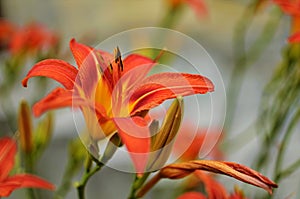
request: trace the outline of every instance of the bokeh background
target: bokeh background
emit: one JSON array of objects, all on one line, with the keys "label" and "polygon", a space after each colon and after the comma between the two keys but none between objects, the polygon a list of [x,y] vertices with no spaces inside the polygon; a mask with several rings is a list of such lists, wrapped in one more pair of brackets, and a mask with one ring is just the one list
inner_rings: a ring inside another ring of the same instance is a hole
[{"label": "bokeh background", "polygon": [[[72,37],[87,44],[94,45],[114,34],[133,28],[152,26],[159,26],[160,22],[165,15],[167,8],[167,2],[163,0],[90,0],[81,1],[77,0],[52,0],[48,1],[38,0],[1,0],[1,15],[19,25],[27,24],[34,21],[43,24],[60,35],[62,51],[68,52],[68,42]],[[281,51],[286,42],[288,34],[288,26],[284,18],[279,27],[271,45],[265,50],[260,58],[246,71],[246,75],[241,87],[237,102],[234,107],[234,113],[233,122],[224,139],[222,147],[226,156],[226,160],[252,166],[254,157],[260,153],[259,145],[261,137],[255,126],[258,115],[260,101],[264,85],[269,81],[274,70],[281,58]],[[234,64],[233,53],[233,38],[237,23],[242,18],[242,13],[247,7],[249,0],[207,0],[208,15],[198,17],[187,5],[184,9],[173,28],[191,37],[201,44],[210,55],[218,67],[226,88],[231,79],[231,72]],[[56,110],[56,119],[53,139],[49,147],[39,162],[37,169],[39,174],[55,184],[59,184],[67,159],[67,144],[70,138],[78,136],[70,109]],[[128,194],[133,177],[131,174],[123,173],[109,168],[105,169],[92,178],[88,185],[87,198],[125,198]],[[281,182],[274,198],[299,198],[300,172],[298,171],[288,178]],[[260,32],[265,21],[270,17],[268,12],[261,12],[251,25],[249,34],[246,42],[252,42]],[[178,182],[167,183],[165,179],[156,187],[155,191],[148,194],[146,198],[156,198],[159,192],[161,198],[168,198],[168,193],[173,190]],[[288,156],[284,161],[286,165],[299,157],[299,146],[300,134],[295,132],[288,148]],[[232,190],[234,185],[237,184],[242,187],[249,198],[261,190],[248,185],[244,185],[226,177],[218,178],[228,190]],[[18,110],[18,102],[20,98],[27,98],[29,93],[33,92],[34,88],[22,88],[20,83],[13,92],[13,101],[11,109]],[[23,198],[24,191],[20,190],[14,193],[10,198]],[[68,196],[69,199],[76,198],[76,193],[74,188]],[[264,174],[272,178],[271,171],[264,169]],[[27,63],[25,74],[33,63]],[[51,84],[45,89],[49,90],[56,85]],[[299,124],[296,130],[299,131]]]}]

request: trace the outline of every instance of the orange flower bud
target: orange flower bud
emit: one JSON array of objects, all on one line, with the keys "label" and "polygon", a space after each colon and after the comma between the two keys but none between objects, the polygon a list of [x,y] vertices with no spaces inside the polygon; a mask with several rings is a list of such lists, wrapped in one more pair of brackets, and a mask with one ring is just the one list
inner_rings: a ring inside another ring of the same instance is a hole
[{"label": "orange flower bud", "polygon": [[236,163],[230,162],[217,161],[207,160],[194,160],[189,162],[177,163],[171,164],[161,169],[157,175],[152,178],[149,182],[145,184],[145,186],[141,188],[137,195],[141,197],[156,184],[159,180],[163,178],[176,179],[180,179],[185,177],[189,175],[198,170],[202,170],[220,174],[226,175],[237,179],[244,182],[264,189],[272,195],[272,188],[276,188],[279,186],[269,179],[258,172],[247,167]]},{"label": "orange flower bud", "polygon": [[30,109],[28,103],[24,100],[22,100],[20,104],[19,111],[18,122],[20,137],[21,146],[22,150],[26,153],[30,153],[31,152],[33,147],[32,134],[32,119]]},{"label": "orange flower bud", "polygon": [[179,179],[184,177],[192,173],[197,170],[203,170],[215,173],[222,174],[232,177],[244,182],[264,189],[271,194],[272,192],[272,188],[276,188],[279,186],[269,179],[258,172],[247,167],[246,166],[231,162],[216,161],[208,160],[194,160],[192,161],[180,163],[171,164],[165,167],[160,170],[159,174],[162,178]]}]

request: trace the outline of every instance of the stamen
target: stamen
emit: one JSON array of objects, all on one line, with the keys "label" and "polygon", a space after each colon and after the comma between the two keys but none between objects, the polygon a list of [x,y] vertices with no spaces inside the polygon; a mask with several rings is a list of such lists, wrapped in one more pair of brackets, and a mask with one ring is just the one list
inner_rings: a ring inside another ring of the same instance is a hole
[{"label": "stamen", "polygon": [[118,69],[121,71],[123,71],[123,63],[121,58],[121,54],[119,48],[120,47],[117,47],[114,52],[115,56],[115,62],[118,66]]},{"label": "stamen", "polygon": [[109,63],[109,67],[110,65],[109,70],[112,75],[113,71],[113,68],[112,63]]}]

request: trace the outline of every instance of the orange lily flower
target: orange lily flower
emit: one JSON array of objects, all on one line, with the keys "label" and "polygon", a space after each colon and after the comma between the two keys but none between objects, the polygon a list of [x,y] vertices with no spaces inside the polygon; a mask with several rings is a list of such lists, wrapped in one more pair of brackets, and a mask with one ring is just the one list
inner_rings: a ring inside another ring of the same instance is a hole
[{"label": "orange lily flower", "polygon": [[150,135],[147,123],[144,117],[148,110],[157,106],[166,100],[182,96],[192,95],[198,93],[202,94],[213,91],[214,87],[211,81],[205,77],[199,75],[180,73],[163,73],[146,76],[156,63],[152,59],[136,54],[132,54],[122,60],[118,48],[115,52],[115,56],[103,51],[97,50],[79,43],[77,43],[73,38],[70,42],[70,48],[77,63],[78,69],[70,64],[62,60],[48,59],[35,64],[24,79],[22,83],[26,88],[28,79],[35,76],[45,76],[53,79],[61,83],[66,88],[58,88],[54,90],[46,97],[34,105],[33,110],[34,114],[38,116],[51,109],[74,106],[80,108],[84,115],[92,139],[98,140],[118,132],[123,142],[129,151],[137,172],[142,173],[147,163],[147,154],[150,149]]},{"label": "orange lily flower", "polygon": [[26,26],[15,31],[15,32],[12,36],[11,41],[9,45],[9,50],[13,55],[20,54],[25,52],[27,53],[42,51],[46,49],[48,50],[58,44],[58,36],[48,30],[43,26],[39,24],[33,23]]},{"label": "orange lily flower", "polygon": [[16,153],[17,147],[15,141],[9,138],[5,137],[0,139],[0,197],[6,197],[10,195],[15,189],[24,188],[40,188],[45,189],[54,190],[55,188],[52,184],[36,176],[29,174],[18,174],[11,176],[9,176],[10,171],[13,169],[14,164],[14,160]]}]

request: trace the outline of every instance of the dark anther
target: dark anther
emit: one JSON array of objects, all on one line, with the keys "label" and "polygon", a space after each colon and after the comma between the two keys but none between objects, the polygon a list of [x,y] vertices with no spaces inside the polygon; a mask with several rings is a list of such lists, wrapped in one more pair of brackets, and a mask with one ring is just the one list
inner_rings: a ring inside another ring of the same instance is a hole
[{"label": "dark anther", "polygon": [[118,64],[119,69],[122,71],[123,71],[123,63],[121,58],[121,54],[119,49],[118,46],[115,50],[115,63]]},{"label": "dark anther", "polygon": [[113,68],[112,63],[109,64],[110,66],[111,71],[113,71]]}]

